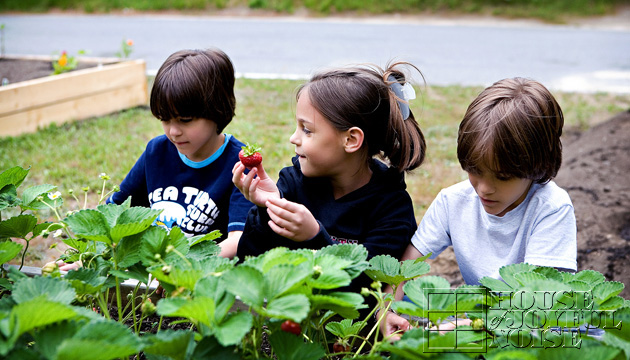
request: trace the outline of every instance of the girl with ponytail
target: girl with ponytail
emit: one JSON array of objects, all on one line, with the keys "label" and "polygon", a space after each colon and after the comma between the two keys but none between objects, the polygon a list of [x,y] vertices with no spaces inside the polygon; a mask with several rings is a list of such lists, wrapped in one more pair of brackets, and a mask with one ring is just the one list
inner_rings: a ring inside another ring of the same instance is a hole
[{"label": "girl with ponytail", "polygon": [[[410,69],[420,71],[409,63],[399,62],[391,65],[385,70],[375,66],[361,66],[333,69],[316,74],[297,91],[296,129],[289,139],[296,151],[292,166],[281,170],[277,184],[267,175],[261,163],[245,175],[245,166],[238,161],[233,168],[233,181],[247,199],[257,205],[250,210],[243,234],[237,245],[236,255],[242,260],[248,255],[255,256],[275,247],[318,249],[332,244],[347,243],[365,246],[370,258],[384,253],[400,259],[417,226],[411,198],[406,190],[404,173],[420,166],[425,156],[425,139],[407,101],[416,96],[403,70]],[[371,282],[363,275],[352,283],[351,289],[357,291]]]}]

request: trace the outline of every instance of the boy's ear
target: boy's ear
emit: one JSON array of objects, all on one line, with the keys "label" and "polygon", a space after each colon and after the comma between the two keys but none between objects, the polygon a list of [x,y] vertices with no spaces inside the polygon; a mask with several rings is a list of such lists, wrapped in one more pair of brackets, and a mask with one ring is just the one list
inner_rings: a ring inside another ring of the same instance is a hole
[{"label": "boy's ear", "polygon": [[360,128],[356,127],[352,127],[345,132],[345,142],[344,146],[346,152],[351,153],[358,151],[362,147],[364,139],[364,132]]}]

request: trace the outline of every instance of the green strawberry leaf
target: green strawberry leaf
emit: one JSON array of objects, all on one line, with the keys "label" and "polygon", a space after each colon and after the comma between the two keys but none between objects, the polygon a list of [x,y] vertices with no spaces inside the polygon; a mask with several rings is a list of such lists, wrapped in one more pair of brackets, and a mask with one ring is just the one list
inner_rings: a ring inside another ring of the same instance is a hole
[{"label": "green strawberry leaf", "polygon": [[366,323],[362,321],[354,322],[350,319],[345,319],[339,322],[334,321],[328,322],[325,326],[326,330],[327,330],[334,335],[340,338],[347,338],[353,335],[358,335],[363,328],[366,324]]},{"label": "green strawberry leaf", "polygon": [[283,295],[283,294],[291,289],[300,285],[308,278],[312,275],[312,270],[307,263],[304,263],[297,265],[282,264],[274,267],[265,274],[264,295],[267,300],[269,300]]},{"label": "green strawberry leaf", "polygon": [[495,292],[509,292],[513,290],[509,285],[502,281],[497,279],[486,276],[484,276],[484,277],[480,279],[480,283],[484,286]]},{"label": "green strawberry leaf", "polygon": [[35,216],[28,214],[23,214],[17,216],[11,217],[6,220],[0,222],[0,238],[7,237],[22,238],[22,239],[26,238],[26,235],[32,231],[37,224],[37,219]]},{"label": "green strawberry leaf", "polygon": [[606,280],[604,275],[594,270],[586,269],[588,270],[583,270],[573,275],[572,280],[578,280],[583,281],[589,284],[593,287],[597,284]]},{"label": "green strawberry leaf", "polygon": [[614,281],[607,281],[599,283],[593,287],[592,293],[596,303],[601,304],[613,297],[618,295],[624,288],[624,284],[620,282]]},{"label": "green strawberry leaf", "polygon": [[89,323],[77,331],[77,332],[72,338],[64,340],[59,346],[57,354],[57,359],[83,359],[88,353],[91,360],[105,360],[117,358],[126,358],[140,351],[142,344],[141,340],[135,335],[124,325],[114,321],[98,321]]},{"label": "green strawberry leaf", "polygon": [[325,254],[327,255],[320,255],[313,258],[314,265],[318,270],[320,276],[307,278],[309,286],[319,289],[334,289],[349,285],[352,279],[347,272],[343,271],[345,267],[351,264],[351,261],[332,255]]},{"label": "green strawberry leaf", "polygon": [[163,258],[166,256],[165,251],[168,244],[167,237],[168,235],[166,230],[161,227],[154,226],[149,228],[140,235],[140,258],[143,265],[148,266],[155,264],[160,264],[162,263],[155,258],[156,254]]},{"label": "green strawberry leaf", "polygon": [[303,294],[292,294],[273,299],[269,301],[264,312],[267,316],[292,320],[299,323],[307,317],[310,309],[310,303],[307,297]]},{"label": "green strawberry leaf", "polygon": [[65,224],[70,227],[71,231],[78,236],[90,240],[103,242],[109,245],[113,245],[109,235],[110,228],[107,223],[105,216],[99,211],[91,209],[84,209],[86,210],[81,210],[67,217],[64,221]]},{"label": "green strawberry leaf", "polygon": [[121,238],[137,234],[147,229],[154,221],[161,212],[161,210],[154,210],[142,207],[134,207],[126,210],[121,213],[116,222],[116,225],[111,228],[111,237],[114,243],[118,243]]},{"label": "green strawberry leaf", "polygon": [[0,175],[0,189],[4,188],[7,185],[12,185],[16,188],[20,186],[28,174],[30,169],[30,166],[27,170],[19,166],[15,166],[4,171]]},{"label": "green strawberry leaf", "polygon": [[535,273],[539,273],[543,275],[547,278],[552,279],[558,281],[564,282],[564,279],[561,271],[557,270],[556,268],[550,267],[542,267],[542,266],[535,269],[534,270]]},{"label": "green strawberry leaf", "polygon": [[227,290],[234,295],[239,297],[243,303],[255,308],[261,308],[264,302],[264,291],[263,287],[264,281],[263,273],[253,267],[243,264],[224,273],[221,278],[225,285]]},{"label": "green strawberry leaf", "polygon": [[251,329],[253,322],[253,314],[246,312],[233,312],[228,314],[227,318],[218,326],[214,328],[214,334],[221,345],[227,346],[240,344],[244,337]]},{"label": "green strawberry leaf", "polygon": [[74,318],[78,315],[73,308],[69,305],[54,301],[49,300],[45,294],[17,304],[11,310],[11,316],[16,318],[17,328],[16,333],[20,335],[33,329],[43,327],[55,323]]},{"label": "green strawberry leaf", "polygon": [[203,235],[199,235],[188,238],[189,242],[189,246],[191,247],[205,241],[211,240],[215,240],[221,238],[222,234],[219,230],[215,230],[211,232]]},{"label": "green strawberry leaf", "polygon": [[196,297],[192,299],[176,298],[169,298],[160,300],[157,304],[157,312],[159,315],[175,317],[184,317],[195,323],[201,323],[210,326],[214,323],[215,303],[213,299],[208,297]]},{"label": "green strawberry leaf", "polygon": [[39,196],[46,196],[48,193],[57,188],[56,186],[48,184],[44,184],[40,185],[37,185],[30,187],[23,191],[22,196],[22,203],[24,206],[28,206]]},{"label": "green strawberry leaf", "polygon": [[518,263],[516,264],[512,264],[504,266],[499,269],[499,273],[501,277],[510,287],[514,289],[519,287],[520,283],[514,278],[514,275],[521,272],[530,272],[537,268],[536,266],[525,263]]},{"label": "green strawberry leaf", "polygon": [[358,309],[363,308],[364,297],[357,293],[347,292],[332,292],[324,295],[320,294],[315,294],[310,296],[312,311],[321,310],[332,310],[337,314],[345,318],[352,319],[357,318],[359,315]]},{"label": "green strawberry leaf", "polygon": [[19,254],[23,247],[24,246],[20,244],[12,241],[4,241],[0,243],[0,265],[8,262],[15,258]]},{"label": "green strawberry leaf", "polygon": [[107,278],[99,275],[99,273],[95,270],[82,267],[74,271],[68,272],[63,278],[70,283],[78,295],[89,294],[95,294],[101,290],[106,282]]},{"label": "green strawberry leaf", "polygon": [[268,338],[273,350],[279,359],[288,360],[318,360],[324,357],[327,354],[320,344],[314,343],[304,342],[302,338],[286,332],[280,331],[272,333]]},{"label": "green strawberry leaf", "polygon": [[191,354],[195,345],[193,332],[189,331],[178,331],[167,329],[154,334],[146,334],[143,336],[143,340],[146,344],[142,350],[150,360],[155,357],[157,360],[162,358],[176,360],[186,360],[190,359]]},{"label": "green strawberry leaf", "polygon": [[62,303],[63,304],[70,304],[75,296],[75,292],[69,283],[58,278],[46,277],[32,277],[23,278],[17,281],[14,286],[12,297],[18,304],[29,301],[35,298],[42,296],[46,297],[49,301]]},{"label": "green strawberry leaf", "polygon": [[332,255],[349,261],[350,263],[344,267],[345,272],[353,279],[360,275],[364,270],[368,268],[369,264],[366,260],[368,255],[367,249],[361,245],[358,246],[353,244],[338,244],[327,246],[317,251],[315,257],[330,255]]}]

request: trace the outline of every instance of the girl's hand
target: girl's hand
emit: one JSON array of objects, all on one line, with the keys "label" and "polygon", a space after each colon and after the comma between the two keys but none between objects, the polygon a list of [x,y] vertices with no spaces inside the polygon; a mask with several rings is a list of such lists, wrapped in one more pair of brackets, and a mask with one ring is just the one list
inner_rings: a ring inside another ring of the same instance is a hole
[{"label": "girl's hand", "polygon": [[245,166],[239,161],[234,166],[232,171],[233,175],[233,182],[237,188],[241,191],[246,199],[259,206],[263,207],[268,200],[274,198],[281,198],[277,187],[275,183],[265,172],[262,163],[252,168],[247,175],[244,174]]},{"label": "girl's hand", "polygon": [[294,241],[300,242],[308,240],[316,236],[319,231],[319,224],[309,210],[304,205],[289,201],[285,199],[277,198],[270,198],[266,204],[268,213],[271,219],[268,224],[274,232],[284,237]]},{"label": "girl's hand", "polygon": [[[399,340],[402,334],[403,333],[411,329],[409,322],[404,318],[392,312],[388,311],[385,315],[384,319],[381,321],[380,326],[381,332],[385,338],[392,342]],[[378,315],[380,318],[380,310]]]}]

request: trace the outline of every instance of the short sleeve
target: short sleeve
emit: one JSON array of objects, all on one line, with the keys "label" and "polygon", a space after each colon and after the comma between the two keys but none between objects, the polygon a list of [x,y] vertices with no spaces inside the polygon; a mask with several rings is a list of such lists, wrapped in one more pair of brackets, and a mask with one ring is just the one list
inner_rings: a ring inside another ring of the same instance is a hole
[{"label": "short sleeve", "polygon": [[448,220],[448,205],[444,191],[441,191],[431,204],[422,219],[418,228],[414,234],[411,241],[414,246],[421,254],[425,255],[431,253],[431,259],[433,259],[452,244]]},{"label": "short sleeve", "polygon": [[565,204],[555,211],[545,216],[538,221],[533,229],[526,246],[525,258],[524,261],[534,265],[561,268],[577,271],[577,229],[573,205]]}]

